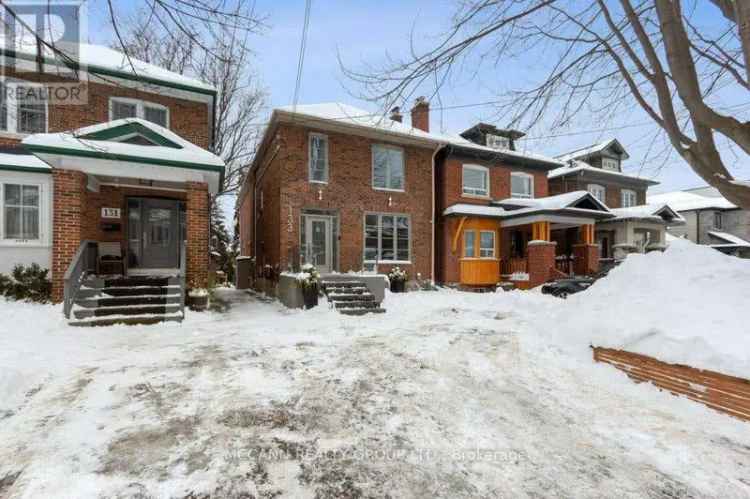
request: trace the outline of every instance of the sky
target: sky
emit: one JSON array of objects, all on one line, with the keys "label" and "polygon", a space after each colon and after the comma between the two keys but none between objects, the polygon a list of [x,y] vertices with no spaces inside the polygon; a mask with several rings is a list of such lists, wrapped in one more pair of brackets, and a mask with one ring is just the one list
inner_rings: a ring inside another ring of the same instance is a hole
[{"label": "sky", "polygon": [[[348,67],[362,68],[364,64],[382,64],[387,54],[395,56],[408,54],[412,29],[417,35],[417,42],[428,46],[445,30],[458,0],[369,1],[361,0],[313,0],[299,96],[299,104],[340,101],[374,112],[381,111],[377,104],[359,99],[362,89],[345,77],[339,64],[339,55]],[[615,120],[603,121],[595,115],[581,115],[576,126],[560,131],[546,129],[526,130],[528,135],[522,146],[528,150],[549,155],[556,155],[611,138],[618,138],[631,157],[624,164],[625,171],[653,178],[662,183],[649,191],[654,193],[699,186],[704,184],[676,154],[654,156],[654,150],[662,150],[662,139],[657,128],[634,103],[631,111]],[[507,123],[493,121],[496,108],[485,102],[496,100],[499,89],[522,84],[553,63],[543,54],[529,52],[528,57],[504,61],[498,66],[485,66],[478,73],[468,68],[441,91],[441,106],[432,101],[433,107],[466,106],[456,109],[431,112],[431,129],[458,133],[483,120],[504,127]],[[262,122],[273,107],[289,104],[293,101],[305,7],[305,0],[257,0],[257,10],[266,16],[267,29],[252,38],[254,52],[253,69],[268,94],[268,102]],[[92,42],[103,42],[113,35],[106,29],[106,1],[89,2],[90,36]],[[718,144],[736,177],[750,179],[750,160],[740,152],[732,152],[721,139]],[[699,14],[708,22],[720,14],[706,2],[698,2]],[[730,95],[721,105],[734,106],[748,103],[747,93]],[[118,0],[114,2],[116,10],[127,11],[137,3]],[[407,120],[410,103],[405,103],[403,111]],[[548,137],[565,132],[563,137]]]}]

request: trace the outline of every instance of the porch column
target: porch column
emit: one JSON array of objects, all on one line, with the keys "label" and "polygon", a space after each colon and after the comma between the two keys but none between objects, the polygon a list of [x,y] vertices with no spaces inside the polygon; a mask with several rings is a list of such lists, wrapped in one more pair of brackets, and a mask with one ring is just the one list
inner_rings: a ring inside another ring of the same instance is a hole
[{"label": "porch column", "polygon": [[209,197],[207,184],[198,182],[187,182],[186,222],[186,234],[187,242],[186,246],[187,284],[189,288],[205,288],[208,284],[209,254],[209,236],[210,232],[209,213]]},{"label": "porch column", "polygon": [[551,279],[555,263],[556,243],[536,240],[528,242],[527,249],[527,262],[529,278],[529,287],[533,288],[544,283]]},{"label": "porch column", "polygon": [[580,227],[580,242],[573,246],[574,262],[574,273],[577,275],[590,275],[596,273],[599,268],[599,246],[595,244],[594,231],[594,224],[587,224]]},{"label": "porch column", "polygon": [[532,240],[537,241],[545,241],[549,242],[551,239],[551,231],[550,222],[534,222],[532,225]]},{"label": "porch column", "polygon": [[55,304],[64,300],[64,276],[86,233],[86,175],[81,172],[69,170],[53,169],[53,218],[52,222],[53,232],[51,280],[52,284],[52,300]]}]

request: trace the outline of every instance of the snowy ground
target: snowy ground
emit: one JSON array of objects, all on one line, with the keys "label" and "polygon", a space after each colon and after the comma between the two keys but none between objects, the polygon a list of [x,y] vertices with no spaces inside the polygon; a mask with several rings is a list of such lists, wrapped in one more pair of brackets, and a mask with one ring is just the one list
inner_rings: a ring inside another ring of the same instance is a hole
[{"label": "snowy ground", "polygon": [[65,326],[59,308],[0,302],[0,485],[0,498],[204,498],[515,497],[576,497],[729,498],[750,497],[750,425],[631,381],[622,373],[553,344],[538,328],[576,304],[528,292],[473,294],[446,291],[387,296],[387,314],[359,318],[342,316],[322,306],[310,311],[292,311],[240,291],[223,291],[228,311],[189,315],[182,325],[77,329]]}]

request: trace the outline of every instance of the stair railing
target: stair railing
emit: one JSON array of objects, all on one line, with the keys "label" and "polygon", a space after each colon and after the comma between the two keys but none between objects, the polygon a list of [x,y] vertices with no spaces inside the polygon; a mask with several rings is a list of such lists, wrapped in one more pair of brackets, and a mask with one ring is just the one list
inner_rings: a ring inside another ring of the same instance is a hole
[{"label": "stair railing", "polygon": [[180,249],[179,277],[180,291],[180,312],[184,320],[185,314],[186,292],[186,276],[187,272],[186,261],[186,241],[182,239]]},{"label": "stair railing", "polygon": [[98,249],[96,241],[84,240],[80,245],[64,275],[63,281],[64,287],[64,297],[63,304],[65,317],[69,319],[71,311],[81,285],[87,274],[91,272],[95,272]]}]

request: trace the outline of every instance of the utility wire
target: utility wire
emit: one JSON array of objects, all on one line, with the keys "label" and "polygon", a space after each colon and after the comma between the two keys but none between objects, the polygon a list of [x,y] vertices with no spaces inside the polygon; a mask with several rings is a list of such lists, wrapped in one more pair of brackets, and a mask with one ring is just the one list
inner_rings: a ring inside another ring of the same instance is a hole
[{"label": "utility wire", "polygon": [[295,89],[293,99],[293,112],[296,112],[301,84],[304,63],[308,30],[310,17],[311,4],[311,0],[306,0],[305,8],[304,21],[300,46],[296,80]]}]

